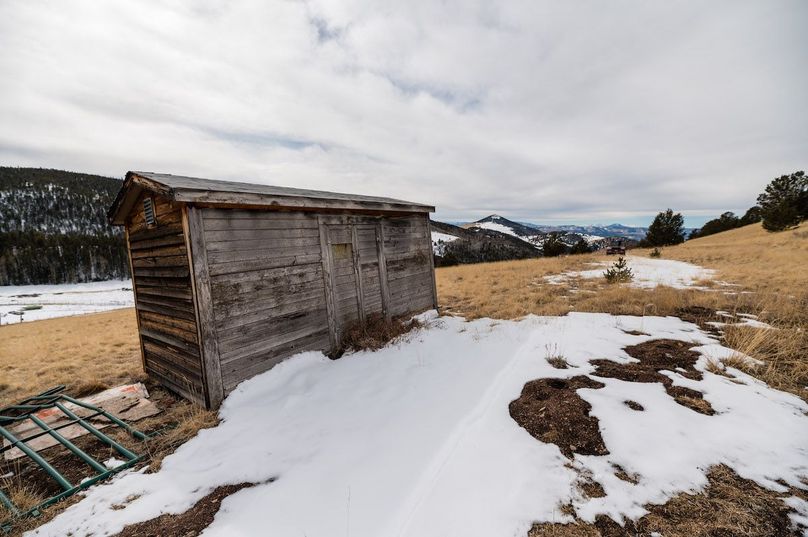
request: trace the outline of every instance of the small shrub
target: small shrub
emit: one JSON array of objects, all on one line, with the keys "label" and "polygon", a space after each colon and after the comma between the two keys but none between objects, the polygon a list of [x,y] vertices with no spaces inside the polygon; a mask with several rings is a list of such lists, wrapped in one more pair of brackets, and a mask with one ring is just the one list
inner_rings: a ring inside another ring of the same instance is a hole
[{"label": "small shrub", "polygon": [[650,252],[649,256],[652,258],[660,258],[661,256],[661,251],[658,249],[660,248],[655,248]]},{"label": "small shrub", "polygon": [[546,360],[551,366],[557,369],[567,369],[569,366],[565,358],[559,355],[560,356],[555,356],[547,357]]},{"label": "small shrub", "polygon": [[616,262],[604,272],[604,276],[608,283],[623,283],[631,281],[633,278],[633,273],[631,269],[628,265],[624,257],[620,256]]},{"label": "small shrub", "polygon": [[372,315],[367,319],[365,324],[355,323],[346,330],[342,338],[340,349],[332,358],[337,358],[347,351],[355,351],[366,350],[375,351],[382,348],[392,341],[416,328],[420,327],[421,323],[414,318],[407,321],[396,319],[386,320],[382,315]]}]

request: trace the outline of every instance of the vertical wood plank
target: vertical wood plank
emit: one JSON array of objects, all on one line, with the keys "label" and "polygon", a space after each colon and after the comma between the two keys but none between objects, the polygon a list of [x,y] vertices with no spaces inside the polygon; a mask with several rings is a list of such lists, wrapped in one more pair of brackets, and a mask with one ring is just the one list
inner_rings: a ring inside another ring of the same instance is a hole
[{"label": "vertical wood plank", "polygon": [[331,351],[334,352],[338,349],[338,339],[332,275],[333,260],[332,257],[331,245],[327,227],[321,216],[318,220],[323,270],[323,275],[325,287],[325,295],[329,333],[331,345]]},{"label": "vertical wood plank", "polygon": [[391,318],[391,302],[388,281],[387,266],[384,247],[383,223],[381,219],[376,225],[376,235],[380,281],[380,286],[381,292],[383,313],[386,320],[389,321]]},{"label": "vertical wood plank", "polygon": [[146,372],[146,364],[145,351],[142,337],[141,336],[141,323],[139,310],[137,309],[138,301],[138,295],[132,258],[132,254],[131,245],[129,239],[129,233],[128,224],[125,227],[125,237],[129,262],[130,274],[132,281],[132,289],[134,296],[135,313],[137,325],[142,367],[144,372]]},{"label": "vertical wood plank", "polygon": [[361,262],[359,250],[359,245],[357,225],[355,221],[350,223],[351,232],[353,255],[353,265],[355,276],[357,291],[357,301],[358,307],[359,321],[363,326],[365,323],[365,305],[363,285],[361,270]]},{"label": "vertical wood plank", "polygon": [[219,407],[224,397],[220,358],[217,335],[215,329],[210,279],[201,210],[197,207],[185,205],[182,210],[183,225],[192,277],[191,282],[197,321],[197,325],[202,363],[204,387],[206,392],[205,399],[207,407],[214,409]]},{"label": "vertical wood plank", "polygon": [[434,263],[434,252],[432,247],[431,232],[430,218],[428,213],[424,213],[424,217],[426,220],[426,239],[428,246],[428,252],[429,264],[431,272],[432,282],[433,308],[438,309],[438,301],[435,270]]}]

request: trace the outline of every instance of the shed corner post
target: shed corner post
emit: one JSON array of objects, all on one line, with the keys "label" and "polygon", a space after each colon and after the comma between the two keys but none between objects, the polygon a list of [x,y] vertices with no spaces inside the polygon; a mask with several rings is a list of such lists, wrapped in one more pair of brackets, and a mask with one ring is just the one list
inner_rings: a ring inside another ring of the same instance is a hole
[{"label": "shed corner post", "polygon": [[431,229],[431,221],[429,213],[425,213],[426,225],[426,238],[428,246],[428,255],[432,278],[433,309],[438,309],[438,299],[435,268],[434,261],[434,250],[432,246]]},{"label": "shed corner post", "polygon": [[197,328],[205,393],[203,399],[207,408],[215,409],[220,406],[224,398],[224,392],[219,351],[213,309],[210,276],[201,210],[193,205],[185,204],[182,211],[187,253],[191,270],[191,281],[194,306],[197,319]]},{"label": "shed corner post", "polygon": [[319,215],[318,220],[319,237],[321,250],[321,261],[323,269],[324,286],[327,318],[331,348],[332,353],[337,351],[339,343],[338,339],[336,317],[336,308],[334,301],[332,273],[333,261],[331,255],[331,246],[330,239],[326,223],[323,217]]},{"label": "shed corner post", "polygon": [[124,232],[127,249],[127,254],[129,262],[130,274],[132,282],[132,288],[134,299],[136,323],[137,325],[138,337],[141,359],[141,364],[144,372],[146,372],[146,358],[143,339],[141,333],[141,324],[140,315],[138,309],[138,294],[133,262],[131,244],[129,236],[129,225],[127,221],[124,227]]}]

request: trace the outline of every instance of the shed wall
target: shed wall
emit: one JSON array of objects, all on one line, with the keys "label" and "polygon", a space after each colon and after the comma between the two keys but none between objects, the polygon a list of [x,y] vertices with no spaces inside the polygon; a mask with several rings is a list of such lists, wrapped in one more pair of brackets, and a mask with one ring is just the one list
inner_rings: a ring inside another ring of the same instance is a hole
[{"label": "shed wall", "polygon": [[428,217],[420,214],[386,218],[382,222],[388,283],[391,303],[390,308],[391,315],[398,316],[421,311],[437,306],[434,285],[434,274],[432,264],[432,250]]},{"label": "shed wall", "polygon": [[221,362],[222,381],[225,393],[229,393],[242,380],[267,370],[289,355],[305,350],[324,350],[330,347],[317,215],[309,213],[207,208],[201,212],[210,274],[212,306]]},{"label": "shed wall", "polygon": [[188,254],[182,221],[182,206],[154,196],[157,225],[150,228],[145,224],[142,197],[133,208],[127,226],[127,234],[132,271],[136,310],[145,370],[169,388],[194,401],[205,404],[204,385]]},{"label": "shed wall", "polygon": [[[354,215],[335,216],[304,212],[204,208],[201,212],[211,289],[212,306],[224,392],[228,393],[242,380],[267,370],[288,356],[306,350],[330,350],[331,344],[329,326],[341,327],[360,316],[357,300],[363,304],[362,314],[382,313],[385,292],[389,295],[389,314],[396,316],[435,307],[428,219],[424,214],[377,217]],[[332,251],[323,249],[322,236],[338,246]],[[328,231],[321,235],[320,224],[329,222]],[[386,274],[389,286],[383,290],[382,274]],[[386,263],[379,267],[379,246]],[[331,259],[324,259],[322,252],[331,252]],[[327,298],[326,280],[333,295]],[[329,299],[334,310],[330,319]],[[355,275],[352,258],[358,269]]]}]

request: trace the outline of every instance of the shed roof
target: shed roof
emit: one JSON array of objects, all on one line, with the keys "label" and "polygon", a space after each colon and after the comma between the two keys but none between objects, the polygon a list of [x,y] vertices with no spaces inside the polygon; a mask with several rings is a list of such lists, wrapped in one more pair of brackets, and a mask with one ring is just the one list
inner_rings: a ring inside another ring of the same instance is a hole
[{"label": "shed roof", "polygon": [[390,198],[310,190],[295,188],[207,179],[150,172],[130,171],[108,213],[109,222],[118,225],[124,224],[126,217],[142,191],[151,191],[175,201],[212,206],[246,206],[286,208],[397,212],[434,212],[435,207]]}]

